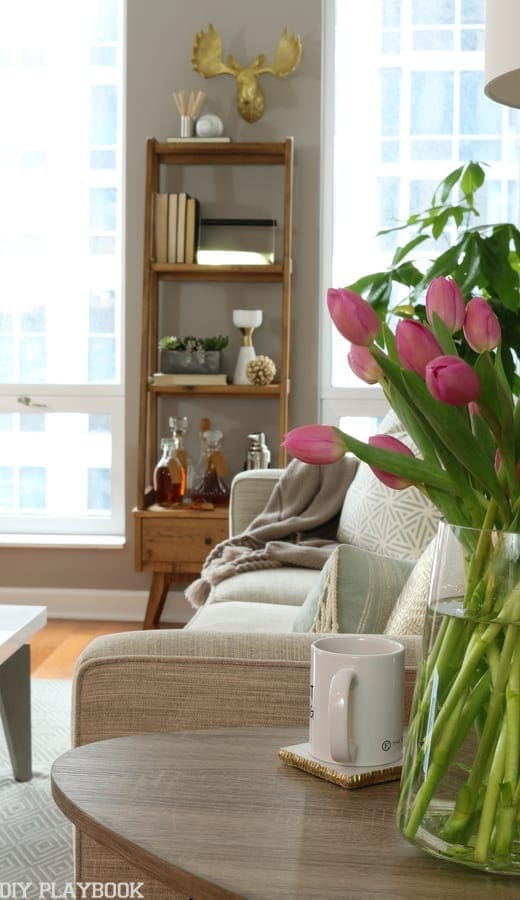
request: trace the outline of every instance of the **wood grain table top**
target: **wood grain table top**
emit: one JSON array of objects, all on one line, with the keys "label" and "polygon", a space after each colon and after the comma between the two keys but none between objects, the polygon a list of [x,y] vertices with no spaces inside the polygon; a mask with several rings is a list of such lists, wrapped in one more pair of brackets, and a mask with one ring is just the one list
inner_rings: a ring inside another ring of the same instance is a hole
[{"label": "wood grain table top", "polygon": [[412,897],[507,900],[520,897],[519,877],[492,875],[435,858],[407,842],[398,832],[395,822],[398,781],[347,790],[279,762],[278,748],[307,740],[306,729],[291,727],[220,729],[124,737],[85,745],[61,755],[52,768],[52,791],[57,805],[78,828],[161,882],[194,898],[248,898],[261,900],[321,900],[355,898],[363,900],[408,900]]}]

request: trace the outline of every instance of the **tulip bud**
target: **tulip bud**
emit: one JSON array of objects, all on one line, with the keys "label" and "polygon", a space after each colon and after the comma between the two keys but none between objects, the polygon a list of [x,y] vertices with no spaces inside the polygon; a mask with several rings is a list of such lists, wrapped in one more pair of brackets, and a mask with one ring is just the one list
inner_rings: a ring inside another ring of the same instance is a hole
[{"label": "tulip bud", "polygon": [[344,456],[346,449],[340,430],[331,426],[320,425],[299,426],[286,434],[281,446],[288,450],[291,455],[304,462],[314,464],[329,464],[335,462]]},{"label": "tulip bud", "polygon": [[327,301],[329,312],[333,322],[340,334],[353,344],[365,346],[370,345],[380,331],[380,321],[373,307],[359,295],[347,289],[331,289],[327,293]]},{"label": "tulip bud", "polygon": [[465,338],[474,351],[478,353],[496,348],[501,340],[501,330],[499,321],[488,302],[481,297],[475,297],[467,303],[463,329]]},{"label": "tulip bud", "polygon": [[461,406],[477,400],[481,390],[480,382],[477,374],[468,363],[456,356],[444,355],[430,361],[426,367],[426,385],[433,397],[441,402],[454,406]]},{"label": "tulip bud", "polygon": [[451,278],[440,276],[433,279],[426,292],[426,314],[429,322],[433,325],[433,314],[436,313],[452,334],[459,330],[463,325],[465,314],[465,304],[461,289],[457,283]]},{"label": "tulip bud", "polygon": [[439,343],[430,330],[423,324],[415,320],[408,319],[399,321],[396,330],[396,347],[400,362],[406,370],[415,372],[423,378],[425,377],[426,364],[443,353]]},{"label": "tulip bud", "polygon": [[381,368],[369,349],[364,346],[352,345],[351,349],[347,356],[348,361],[351,369],[355,375],[368,384],[373,384],[377,383],[383,374]]},{"label": "tulip bud", "polygon": [[[371,436],[368,441],[369,445],[399,453],[413,457],[413,452],[403,443],[390,435],[382,435]],[[375,467],[371,466],[372,470],[382,483],[391,488],[399,490],[409,487],[413,482],[406,478],[389,473]]]}]

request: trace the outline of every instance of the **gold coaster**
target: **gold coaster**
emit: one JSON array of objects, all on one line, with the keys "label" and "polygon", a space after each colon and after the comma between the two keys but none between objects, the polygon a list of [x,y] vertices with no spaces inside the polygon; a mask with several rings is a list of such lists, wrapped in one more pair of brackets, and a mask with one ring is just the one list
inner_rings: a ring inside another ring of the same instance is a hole
[{"label": "gold coaster", "polygon": [[399,780],[402,767],[401,761],[396,762],[375,768],[356,766],[346,766],[338,764],[326,763],[316,759],[310,754],[309,745],[309,742],[283,747],[278,752],[279,757],[283,763],[300,769],[308,773],[348,789],[356,788],[385,782]]}]

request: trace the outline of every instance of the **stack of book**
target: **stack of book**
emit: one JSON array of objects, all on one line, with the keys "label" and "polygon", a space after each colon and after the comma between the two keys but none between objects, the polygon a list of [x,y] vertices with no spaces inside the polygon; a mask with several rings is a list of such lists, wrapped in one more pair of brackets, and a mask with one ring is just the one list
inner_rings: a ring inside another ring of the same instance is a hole
[{"label": "stack of book", "polygon": [[154,198],[154,205],[153,216],[154,226],[155,262],[160,263],[180,263],[193,264],[195,260],[197,241],[199,213],[199,201],[185,192],[179,193],[155,193]]}]

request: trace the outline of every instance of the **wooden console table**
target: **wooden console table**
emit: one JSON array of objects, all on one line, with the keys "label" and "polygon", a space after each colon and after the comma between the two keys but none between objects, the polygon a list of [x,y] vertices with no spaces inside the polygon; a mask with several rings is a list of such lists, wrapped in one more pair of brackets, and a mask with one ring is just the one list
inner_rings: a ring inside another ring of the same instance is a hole
[{"label": "wooden console table", "polygon": [[351,896],[361,900],[408,900],[413,896],[442,897],[446,900],[518,900],[519,878],[487,874],[430,856],[402,838],[394,822],[399,782],[346,790],[279,762],[278,748],[307,740],[304,727],[221,729],[125,737],[88,744],[63,754],[54,764],[51,775],[53,796],[58,806],[79,829],[161,883],[194,898],[247,898],[251,900],[340,900]]},{"label": "wooden console table", "polygon": [[168,510],[153,505],[143,510],[134,509],[135,529],[135,566],[137,571],[151,572],[152,578],[143,628],[148,629],[158,627],[166,598],[171,585],[190,582],[199,575],[204,560],[214,546],[228,537],[228,507],[203,510],[184,508]]}]

